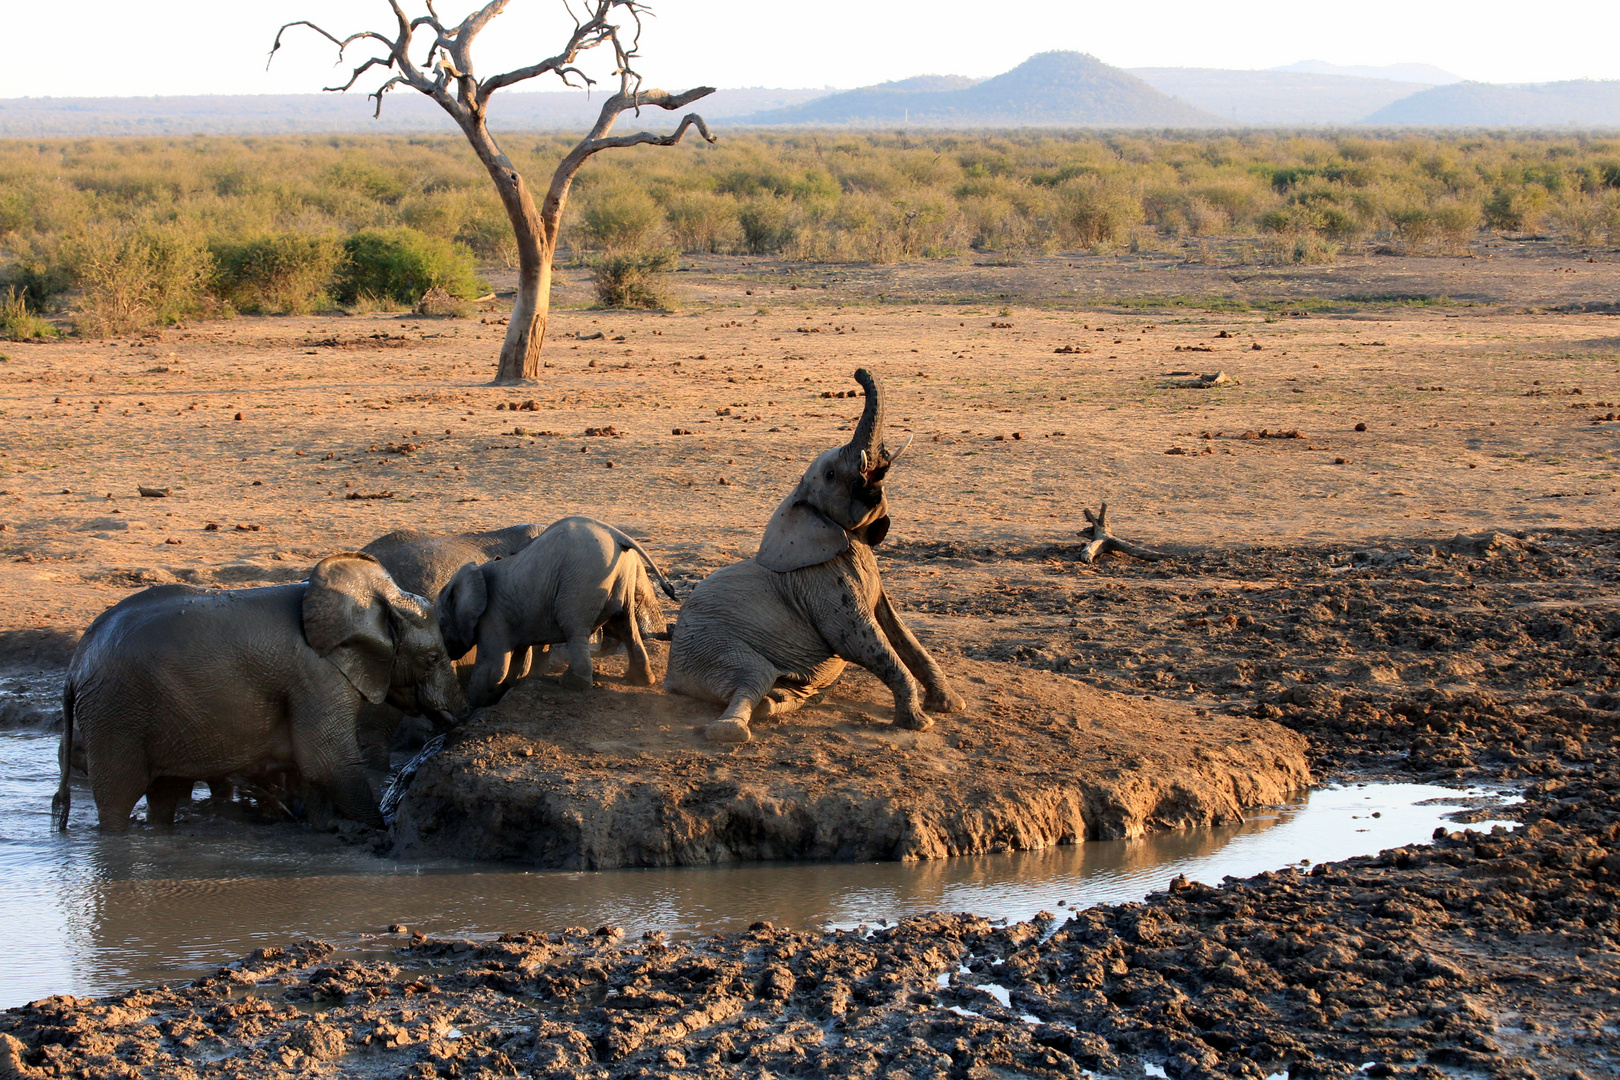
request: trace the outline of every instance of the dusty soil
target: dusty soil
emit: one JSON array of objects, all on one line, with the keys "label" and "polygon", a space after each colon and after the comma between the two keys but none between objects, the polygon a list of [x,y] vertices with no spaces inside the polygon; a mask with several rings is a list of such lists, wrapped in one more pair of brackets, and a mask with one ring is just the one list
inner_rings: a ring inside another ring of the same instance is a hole
[{"label": "dusty soil", "polygon": [[[1057,930],[940,916],[856,936],[785,928],[693,942],[619,941],[609,932],[483,944],[416,941],[356,964],[304,945],[185,986],[84,1003],[58,998],[0,1016],[0,1071],[276,1076],[296,1068],[341,1075],[1077,1075],[1080,1069],[1132,1075],[1143,1058],[1176,1075],[1347,1075],[1369,1061],[1374,1075],[1592,1077],[1616,1072],[1617,693],[1620,337],[1608,316],[1620,277],[1613,257],[1516,246],[1489,260],[1372,259],[1326,268],[1230,267],[1144,258],[1036,260],[1019,267],[806,268],[717,259],[677,277],[689,305],[678,315],[559,312],[544,381],[517,391],[484,386],[500,326],[409,318],[243,319],[118,342],[5,345],[0,375],[3,707],[24,721],[80,627],[135,586],[166,579],[241,584],[296,579],[316,557],[400,527],[473,528],[590,512],[629,529],[686,582],[749,552],[779,495],[858,412],[847,373],[861,363],[886,376],[894,428],[920,437],[888,485],[896,526],[881,554],[888,589],[946,665],[1008,661],[1210,721],[1268,719],[1303,734],[1321,770],[1532,783],[1515,835],[1467,835],[1298,874],[1175,889],[1142,904],[1092,910]],[[1162,564],[1075,560],[1080,508],[1106,499],[1117,532],[1176,556]],[[841,712],[862,693],[855,679],[826,705],[825,731],[874,739],[885,730]],[[538,769],[537,761],[490,755],[492,769]],[[1195,390],[1184,381],[1219,369],[1231,381]],[[1008,987],[1011,1011],[976,984]]]},{"label": "dusty soil", "polygon": [[[822,700],[764,728],[746,745],[718,748],[703,737],[715,707],[628,685],[610,675],[587,696],[534,676],[459,731],[454,746],[425,763],[400,808],[390,853],[410,857],[440,855],[509,860],[572,869],[704,864],[763,859],[913,859],[1048,847],[1088,839],[1137,837],[1150,830],[1238,822],[1246,808],[1278,802],[1310,783],[1304,739],[1268,721],[1209,715],[1175,703],[1146,703],[1042,672],[958,658],[951,667],[967,709],[920,733],[894,727],[891,691],[863,670],[850,671]],[[607,670],[622,674],[621,658]]]}]

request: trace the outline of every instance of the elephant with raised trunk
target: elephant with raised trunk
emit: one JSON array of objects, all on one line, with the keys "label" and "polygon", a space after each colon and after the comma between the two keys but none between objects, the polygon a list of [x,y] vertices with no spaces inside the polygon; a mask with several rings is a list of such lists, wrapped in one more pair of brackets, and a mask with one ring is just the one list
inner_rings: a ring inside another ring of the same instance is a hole
[{"label": "elephant with raised trunk", "polygon": [[899,451],[891,454],[883,443],[884,405],[881,385],[873,374],[862,368],[853,376],[865,389],[865,410],[849,444],[822,452],[771,517],[756,556],[711,573],[687,598],[674,627],[665,690],[725,705],[722,715],[705,729],[709,738],[722,742],[748,741],[752,721],[789,712],[836,681],[848,661],[864,667],[884,682],[895,695],[895,724],[918,731],[933,724],[926,711],[953,713],[963,707],[940,667],[902,622],[881,585],[874,550],[891,525],[882,484]]},{"label": "elephant with raised trunk", "polygon": [[648,580],[648,570],[673,601],[676,593],[640,544],[617,528],[587,517],[569,517],[552,524],[515,556],[496,562],[463,565],[445,586],[437,601],[440,627],[453,659],[476,647],[477,657],[466,692],[473,707],[490,706],[529,671],[534,648],[566,643],[570,665],[560,681],[569,688],[584,689],[595,684],[590,638],[599,629],[623,643],[629,655],[629,682],[648,686],[654,679],[642,635],[643,624],[661,621],[659,604]]},{"label": "elephant with raised trunk", "polygon": [[70,806],[69,767],[75,728],[82,736],[91,788],[103,831],[124,832],[136,801],[146,796],[149,824],[171,825],[177,806],[196,780],[254,773],[268,765],[291,763],[347,817],[378,827],[384,823],[367,780],[356,731],[363,708],[386,701],[400,709],[453,721],[468,712],[430,602],[400,589],[376,560],[358,552],[323,558],[304,583],[223,591],[178,585],[155,586],[127,598],[99,616],[85,633],[70,663],[65,686],[61,784],[52,806],[57,826],[65,829]]}]

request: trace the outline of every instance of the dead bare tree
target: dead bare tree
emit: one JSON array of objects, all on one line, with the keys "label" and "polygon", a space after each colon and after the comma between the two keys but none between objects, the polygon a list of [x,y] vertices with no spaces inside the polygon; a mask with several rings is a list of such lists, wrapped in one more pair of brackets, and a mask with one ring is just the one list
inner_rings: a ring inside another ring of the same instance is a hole
[{"label": "dead bare tree", "polygon": [[[385,93],[402,84],[431,97],[453,118],[490,174],[513,226],[519,255],[519,284],[495,380],[497,384],[515,384],[538,376],[548,317],[552,267],[562,214],[574,176],[591,156],[606,149],[639,145],[675,146],[692,126],[708,143],[715,141],[698,113],[687,114],[672,134],[609,135],[620,114],[650,106],[674,111],[714,92],[712,87],[697,87],[678,94],[643,88],[636,70],[642,16],[650,10],[638,0],[583,0],[582,10],[563,0],[576,27],[559,54],[534,64],[481,79],[476,74],[470,51],[479,33],[506,8],[509,0],[490,0],[454,26],[446,26],[435,12],[433,0],[424,0],[427,14],[410,18],[399,0],[388,0],[396,24],[392,35],[366,29],[341,39],[311,21],[299,20],[281,26],[270,53],[272,61],[287,29],[304,26],[338,45],[340,61],[350,46],[362,42],[378,52],[356,66],[346,84],[324,89],[345,92],[373,67],[394,72],[372,95],[379,116]],[[612,47],[620,89],[605,101],[593,129],[558,163],[541,207],[537,207],[530,189],[486,126],[490,98],[497,90],[551,72],[567,86],[587,89],[595,83],[576,66],[582,52],[605,45]],[[413,48],[423,59],[419,65],[412,57]]]}]

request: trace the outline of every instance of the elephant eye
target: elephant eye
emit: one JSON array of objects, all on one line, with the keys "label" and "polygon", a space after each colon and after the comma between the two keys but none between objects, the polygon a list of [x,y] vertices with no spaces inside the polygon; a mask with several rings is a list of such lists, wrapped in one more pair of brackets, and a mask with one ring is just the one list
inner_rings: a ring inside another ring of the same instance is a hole
[{"label": "elephant eye", "polygon": [[836,477],[835,470],[829,468],[825,475],[825,479],[829,482],[834,481]]}]

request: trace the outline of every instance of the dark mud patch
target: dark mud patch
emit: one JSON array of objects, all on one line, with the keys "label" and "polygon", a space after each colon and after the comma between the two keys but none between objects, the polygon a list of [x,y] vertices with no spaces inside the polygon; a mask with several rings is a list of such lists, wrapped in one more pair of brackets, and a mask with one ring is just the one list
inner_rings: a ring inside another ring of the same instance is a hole
[{"label": "dark mud patch", "polygon": [[1080,545],[1004,550],[941,545],[901,545],[891,556],[890,587],[914,611],[943,617],[925,624],[965,654],[1069,674],[1102,688],[1182,700],[1231,713],[1275,720],[1313,738],[1314,768],[1430,781],[1462,778],[1519,781],[1566,775],[1612,753],[1620,706],[1620,531],[1591,529],[1479,534],[1445,541],[1391,540],[1376,544],[1239,546],[1179,550],[1173,563],[1150,564],[1108,556],[1089,566],[1075,559]]},{"label": "dark mud patch", "polygon": [[1211,886],[1179,879],[1147,900],[1002,926],[971,915],[930,915],[853,931],[795,932],[757,923],[750,931],[674,943],[654,932],[630,941],[614,928],[506,935],[494,942],[397,937],[371,954],[336,961],[323,943],[259,951],[191,984],[96,999],[52,998],[0,1014],[0,1058],[14,1075],[268,1077],[308,1068],[328,1075],[654,1077],[796,1076],[943,1077],[1138,1075],[1147,1062],[1178,1078],[1349,1077],[1384,1076],[1599,1077],[1619,1069],[1620,909],[1620,782],[1609,769],[1602,778],[1538,784],[1517,812],[1527,825],[1514,834],[1461,831],[1371,857]]}]

